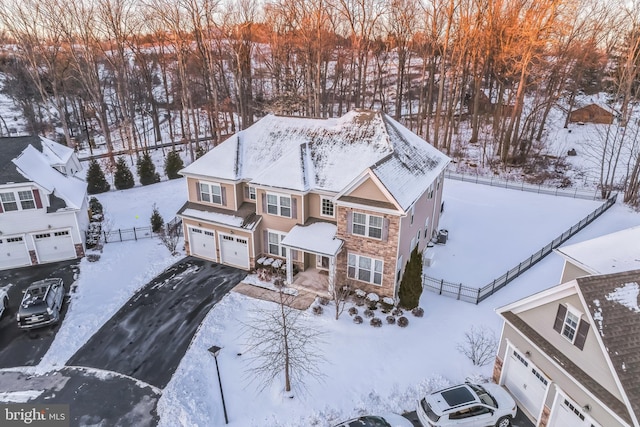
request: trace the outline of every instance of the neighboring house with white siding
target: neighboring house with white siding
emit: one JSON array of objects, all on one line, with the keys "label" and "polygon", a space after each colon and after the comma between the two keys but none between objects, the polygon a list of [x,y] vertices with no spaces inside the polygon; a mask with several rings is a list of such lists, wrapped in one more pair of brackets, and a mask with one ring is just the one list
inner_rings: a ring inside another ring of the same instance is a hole
[{"label": "neighboring house with white siding", "polygon": [[82,257],[85,250],[85,233],[89,222],[86,186],[85,181],[76,176],[82,169],[77,157],[72,149],[42,137],[19,137],[0,138],[0,269],[7,269]]},{"label": "neighboring house with white siding", "polygon": [[418,246],[421,251],[437,229],[441,210],[444,171],[450,159],[425,141],[383,113],[356,109],[339,118],[317,119],[268,115],[247,129],[237,133],[182,170],[188,189],[187,201],[178,213],[183,220],[186,249],[191,255],[249,270],[255,268],[257,259],[268,257],[281,260],[286,264],[287,281],[293,284],[295,272],[314,271],[325,276],[328,286],[347,284],[386,296],[395,296],[401,275],[413,247]]},{"label": "neighboring house with white siding", "polygon": [[559,248],[557,252],[566,259],[561,284],[497,309],[498,314],[505,320],[494,370],[494,380],[508,388],[524,411],[538,426],[557,427],[640,427],[640,265],[639,226],[583,242]]}]

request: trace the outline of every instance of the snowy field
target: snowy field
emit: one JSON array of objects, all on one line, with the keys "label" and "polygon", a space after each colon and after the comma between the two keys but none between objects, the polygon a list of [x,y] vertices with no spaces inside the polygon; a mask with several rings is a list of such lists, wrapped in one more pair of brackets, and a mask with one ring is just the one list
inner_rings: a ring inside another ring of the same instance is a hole
[{"label": "snowy field", "polygon": [[[456,348],[472,325],[484,325],[499,335],[501,322],[493,309],[555,284],[560,278],[562,262],[558,255],[550,255],[524,275],[478,306],[425,292],[420,305],[426,310],[423,319],[408,315],[410,323],[406,329],[384,324],[381,328],[354,324],[346,311],[336,322],[331,304],[320,317],[306,311],[301,319],[324,334],[317,347],[324,358],[320,370],[325,373],[324,379],[306,378],[303,385],[294,382],[293,398],[284,395],[281,381],[260,392],[261,384],[247,377],[247,344],[242,335],[242,325],[255,315],[255,308],[270,308],[273,304],[230,293],[209,313],[158,404],[161,427],[224,425],[214,360],[207,350],[213,344],[223,347],[219,360],[230,426],[330,426],[343,419],[367,412],[400,412],[413,410],[418,397],[434,388],[461,381],[468,377],[490,377],[491,366],[475,367]],[[520,233],[517,260],[534,250],[531,245],[549,241],[565,228],[576,222],[597,206],[597,202],[552,197],[447,180],[445,184],[446,211],[443,220],[451,235],[447,246],[438,246],[435,267],[442,278],[458,277],[470,283],[476,266],[486,264],[499,274],[514,264],[503,252],[504,247],[513,243],[513,233]],[[156,238],[105,245],[99,261],[92,263],[83,258],[69,311],[51,348],[35,371],[42,372],[60,367],[136,290],[177,260]],[[184,180],[174,180],[123,191],[114,191],[97,196],[104,206],[107,220],[113,229],[148,225],[154,202],[167,222],[184,202]],[[567,243],[572,243],[640,224],[640,215],[618,204]],[[466,236],[483,243],[480,248],[472,249]],[[496,234],[495,225],[510,232]],[[559,216],[563,223],[554,224]]]}]

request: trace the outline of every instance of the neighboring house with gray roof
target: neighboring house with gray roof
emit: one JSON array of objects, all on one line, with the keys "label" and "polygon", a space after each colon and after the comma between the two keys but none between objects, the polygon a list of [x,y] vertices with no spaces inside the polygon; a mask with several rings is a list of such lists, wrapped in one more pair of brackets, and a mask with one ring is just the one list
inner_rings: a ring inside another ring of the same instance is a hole
[{"label": "neighboring house with gray roof", "polygon": [[81,165],[72,149],[42,137],[30,136],[0,138],[0,269],[7,269],[76,258],[84,256],[85,246],[85,232],[89,223],[86,185],[85,181],[77,176],[81,169]]},{"label": "neighboring house with gray roof", "polygon": [[494,370],[494,380],[508,388],[524,412],[539,426],[562,427],[640,427],[640,274],[638,236],[640,226],[560,248],[556,251],[565,258],[563,283],[498,309],[498,314],[505,320]]},{"label": "neighboring house with gray roof", "polygon": [[[386,296],[395,296],[402,272],[413,247],[424,248],[438,226],[441,209],[444,170],[451,159],[384,113],[356,109],[339,118],[317,119],[268,115],[250,127],[234,135],[180,172],[187,178],[188,200],[178,213],[183,220],[186,249],[192,255],[250,270],[269,258],[285,265],[287,283],[299,282],[310,274],[317,273],[316,279],[325,281],[327,289],[335,284],[347,284]],[[296,271],[307,274],[294,277]]]}]

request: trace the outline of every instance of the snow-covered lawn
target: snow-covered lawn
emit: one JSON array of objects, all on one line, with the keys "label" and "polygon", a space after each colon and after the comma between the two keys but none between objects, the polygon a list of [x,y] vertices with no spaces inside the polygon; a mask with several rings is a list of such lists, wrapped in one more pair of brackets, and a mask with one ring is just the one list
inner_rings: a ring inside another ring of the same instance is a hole
[{"label": "snow-covered lawn", "polygon": [[[499,334],[501,322],[493,309],[522,297],[556,284],[560,277],[562,262],[559,256],[551,255],[485,302],[475,305],[425,292],[420,300],[426,314],[422,319],[408,315],[410,323],[406,329],[385,324],[380,328],[354,324],[346,311],[337,322],[330,304],[322,316],[315,316],[310,311],[303,314],[302,321],[324,333],[322,340],[318,345],[325,360],[320,368],[326,374],[322,379],[307,378],[304,388],[294,383],[294,398],[284,396],[281,381],[260,393],[260,384],[247,377],[247,346],[242,337],[243,324],[256,314],[254,310],[272,307],[272,303],[254,300],[232,292],[210,311],[158,403],[161,427],[224,425],[214,360],[206,349],[215,344],[224,348],[218,356],[230,426],[330,426],[338,421],[363,412],[401,412],[414,409],[416,399],[429,390],[470,377],[489,377],[492,366],[475,367],[456,348],[472,325],[484,325]],[[442,226],[450,231],[447,245],[437,247],[434,275],[477,284],[476,274],[481,272],[487,277],[499,274],[593,210],[599,203],[486,187],[476,184],[447,181],[445,185],[445,213]],[[106,244],[98,261],[92,264],[83,258],[70,309],[50,350],[36,370],[40,372],[60,367],[141,286],[177,260],[155,239]],[[153,202],[166,220],[171,220],[186,197],[183,180],[175,180],[124,191],[114,191],[98,196],[106,211],[107,219],[113,229],[148,225]],[[573,243],[639,224],[640,216],[618,203],[568,243]]]}]

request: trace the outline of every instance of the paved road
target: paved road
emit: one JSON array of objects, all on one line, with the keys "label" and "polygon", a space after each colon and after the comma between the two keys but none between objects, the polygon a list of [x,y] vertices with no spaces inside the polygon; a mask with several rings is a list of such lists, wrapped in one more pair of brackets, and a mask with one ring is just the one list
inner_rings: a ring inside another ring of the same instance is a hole
[{"label": "paved road", "polygon": [[[59,371],[39,376],[32,376],[17,372],[0,372],[0,395],[7,393],[7,396],[37,394],[29,403],[50,404],[69,404],[70,425],[74,427],[98,426],[145,427],[156,426],[159,420],[155,409],[160,395],[159,391],[132,379],[107,373],[93,371],[85,369],[65,368]],[[40,394],[39,390],[47,390]]]},{"label": "paved road", "polygon": [[55,326],[42,328],[27,332],[18,328],[15,316],[22,298],[22,293],[32,282],[51,277],[59,277],[63,279],[66,292],[69,293],[71,284],[75,281],[75,277],[79,270],[79,259],[60,262],[0,271],[0,287],[8,287],[9,301],[9,313],[0,320],[0,368],[37,365],[48,350],[67,312],[69,298],[67,297],[63,306],[61,314],[61,321]]},{"label": "paved road", "polygon": [[246,272],[230,267],[188,257],[174,265],[135,294],[68,362],[66,366],[86,366],[116,372],[139,379],[158,388],[164,388],[170,379],[187,349],[198,327],[211,308],[245,276]]}]

